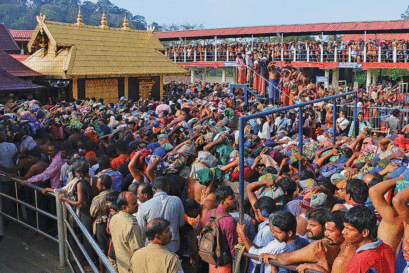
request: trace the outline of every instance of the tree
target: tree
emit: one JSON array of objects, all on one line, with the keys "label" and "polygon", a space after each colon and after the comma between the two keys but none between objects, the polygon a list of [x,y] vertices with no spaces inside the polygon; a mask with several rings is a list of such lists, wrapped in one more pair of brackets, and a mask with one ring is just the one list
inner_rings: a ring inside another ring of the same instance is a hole
[{"label": "tree", "polygon": [[409,18],[409,5],[405,12],[401,14],[401,19],[404,20],[408,20]]}]

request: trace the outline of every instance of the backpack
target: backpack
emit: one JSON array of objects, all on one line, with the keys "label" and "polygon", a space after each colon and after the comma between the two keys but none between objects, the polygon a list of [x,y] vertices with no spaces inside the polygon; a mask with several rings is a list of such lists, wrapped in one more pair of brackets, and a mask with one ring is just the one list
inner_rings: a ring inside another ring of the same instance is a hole
[{"label": "backpack", "polygon": [[228,244],[220,245],[220,233],[219,220],[225,217],[231,217],[230,214],[225,213],[221,213],[216,216],[216,209],[210,210],[210,218],[200,233],[199,242],[198,240],[199,250],[199,254],[202,260],[217,267],[228,263],[231,261],[231,256]]}]

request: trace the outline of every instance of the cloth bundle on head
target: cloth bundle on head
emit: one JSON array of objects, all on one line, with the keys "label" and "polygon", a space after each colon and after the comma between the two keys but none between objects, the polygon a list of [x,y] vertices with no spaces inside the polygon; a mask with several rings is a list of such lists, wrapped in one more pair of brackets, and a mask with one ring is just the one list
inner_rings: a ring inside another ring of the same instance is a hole
[{"label": "cloth bundle on head", "polygon": [[310,189],[314,186],[316,185],[316,181],[314,179],[310,178],[309,179],[301,180],[297,183],[304,189],[304,188],[308,188]]},{"label": "cloth bundle on head", "polygon": [[324,205],[326,201],[328,196],[324,193],[320,192],[320,193],[313,194],[310,198],[307,198],[302,201],[301,207],[305,209],[310,209]]},{"label": "cloth bundle on head", "polygon": [[98,135],[94,129],[93,127],[89,127],[84,131],[84,135],[88,137],[89,137],[89,139],[94,141],[98,144],[100,140],[99,141],[99,137]]},{"label": "cloth bundle on head", "polygon": [[213,185],[216,186],[220,185],[222,182],[222,172],[219,167],[218,169],[217,167],[215,168],[208,168],[197,171],[197,175],[199,183],[205,186]]},{"label": "cloth bundle on head", "polygon": [[[147,165],[149,165],[153,163],[157,158],[157,155],[155,155],[151,154],[153,155],[148,155],[145,157],[145,161]],[[157,172],[159,176],[163,174],[165,166],[165,165],[164,161],[160,161],[160,163],[158,164],[156,172]]]},{"label": "cloth bundle on head", "polygon": [[224,110],[224,115],[230,120],[232,120],[236,118],[236,113],[233,109],[229,108],[228,108]]},{"label": "cloth bundle on head", "polygon": [[206,151],[198,151],[198,156],[191,166],[190,177],[197,179],[197,172],[200,170],[217,166],[218,161],[216,157],[213,156],[210,152]]},{"label": "cloth bundle on head", "polygon": [[73,128],[78,129],[82,129],[83,125],[79,118],[76,116],[74,116],[70,121],[70,127]]},{"label": "cloth bundle on head", "polygon": [[[246,180],[253,176],[254,172],[252,168],[247,166],[244,169],[244,180]],[[239,169],[238,167],[232,172],[231,177],[231,181],[238,181],[239,179]]]},{"label": "cloth bundle on head", "polygon": [[339,173],[336,173],[332,175],[330,179],[332,184],[336,186],[338,189],[342,189],[346,187],[347,181],[347,177]]},{"label": "cloth bundle on head", "polygon": [[167,140],[168,136],[165,134],[161,134],[159,135],[158,136],[158,140],[160,145],[164,148],[166,152],[172,151],[174,148],[175,147],[171,144],[170,143],[168,139]]},{"label": "cloth bundle on head", "polygon": [[151,155],[151,151],[146,149],[138,149],[131,153],[130,157],[131,161],[132,159],[138,151],[142,151],[142,154],[140,155],[136,164],[137,169],[145,171],[147,166],[145,159],[148,155]]}]

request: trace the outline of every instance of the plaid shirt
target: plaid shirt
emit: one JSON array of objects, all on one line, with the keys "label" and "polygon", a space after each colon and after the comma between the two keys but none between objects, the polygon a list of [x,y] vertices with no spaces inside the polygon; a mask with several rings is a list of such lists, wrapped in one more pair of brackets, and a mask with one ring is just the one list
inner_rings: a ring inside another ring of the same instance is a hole
[{"label": "plaid shirt", "polygon": [[52,160],[51,164],[50,164],[44,172],[35,176],[34,176],[27,180],[29,184],[40,181],[45,181],[49,179],[50,179],[51,184],[51,188],[56,189],[61,187],[62,186],[62,182],[60,179],[60,174],[62,165],[64,165],[65,161],[66,160],[61,158],[61,152],[59,152]]}]

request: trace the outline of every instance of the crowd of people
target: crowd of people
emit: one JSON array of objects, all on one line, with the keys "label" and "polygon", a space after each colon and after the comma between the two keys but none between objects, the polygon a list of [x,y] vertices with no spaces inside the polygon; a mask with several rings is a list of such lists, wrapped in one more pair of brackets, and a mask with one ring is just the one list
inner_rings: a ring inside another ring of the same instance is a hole
[{"label": "crowd of people", "polygon": [[[103,99],[90,98],[70,102],[59,100],[42,103],[32,98],[9,102],[0,106],[0,170],[10,176],[20,178],[22,187],[18,192],[22,201],[34,198],[25,191],[27,183],[43,187],[43,193],[62,191],[58,199],[74,207],[79,217],[117,272],[232,272],[233,259],[244,250],[259,257],[237,265],[247,272],[294,272],[287,267],[294,264],[298,273],[313,268],[320,272],[407,272],[409,232],[409,188],[408,175],[409,125],[401,123],[400,110],[392,108],[386,120],[387,136],[379,138],[373,135],[370,124],[365,119],[365,108],[360,106],[357,121],[350,120],[342,108],[333,125],[332,104],[320,103],[306,106],[301,121],[295,111],[286,111],[249,120],[244,129],[245,187],[243,224],[238,223],[239,178],[238,119],[242,116],[274,109],[273,100],[252,100],[246,106],[241,92],[231,94],[228,84],[183,85],[170,83],[165,86],[167,96],[159,101],[147,100],[132,101],[122,96],[118,103],[104,103]],[[322,88],[311,85],[307,93],[298,94],[301,101],[327,95]],[[82,243],[95,264],[104,273],[104,267],[88,241]],[[53,203],[44,196],[39,206],[53,212]],[[352,98],[346,97],[339,101],[343,106],[349,104]],[[297,81],[302,77],[289,71],[291,80]],[[3,182],[3,190],[11,191],[15,188]],[[278,261],[281,266],[270,266],[270,260]],[[300,121],[303,129],[301,140],[298,131]],[[34,216],[27,211],[27,222]],[[303,143],[302,153],[298,150],[299,142]],[[3,210],[14,209],[4,203]],[[332,141],[334,134],[336,138],[335,146]]]},{"label": "crowd of people", "polygon": [[[166,55],[174,61],[175,57],[177,62],[182,62],[186,59],[187,62],[198,61],[234,61],[237,57],[244,52],[252,51],[255,56],[271,58],[275,61],[290,61],[294,60],[294,53],[297,61],[307,61],[307,54],[310,62],[321,62],[321,49],[324,62],[335,62],[335,49],[337,62],[363,62],[365,51],[365,40],[337,41],[308,41],[277,42],[263,43],[258,42],[250,43],[234,43],[206,44],[197,44],[166,46]],[[366,41],[366,62],[379,62],[379,56],[381,62],[394,62],[394,48],[396,48],[396,62],[406,62],[409,60],[408,49],[409,45],[407,40],[382,40],[377,39]]]}]

